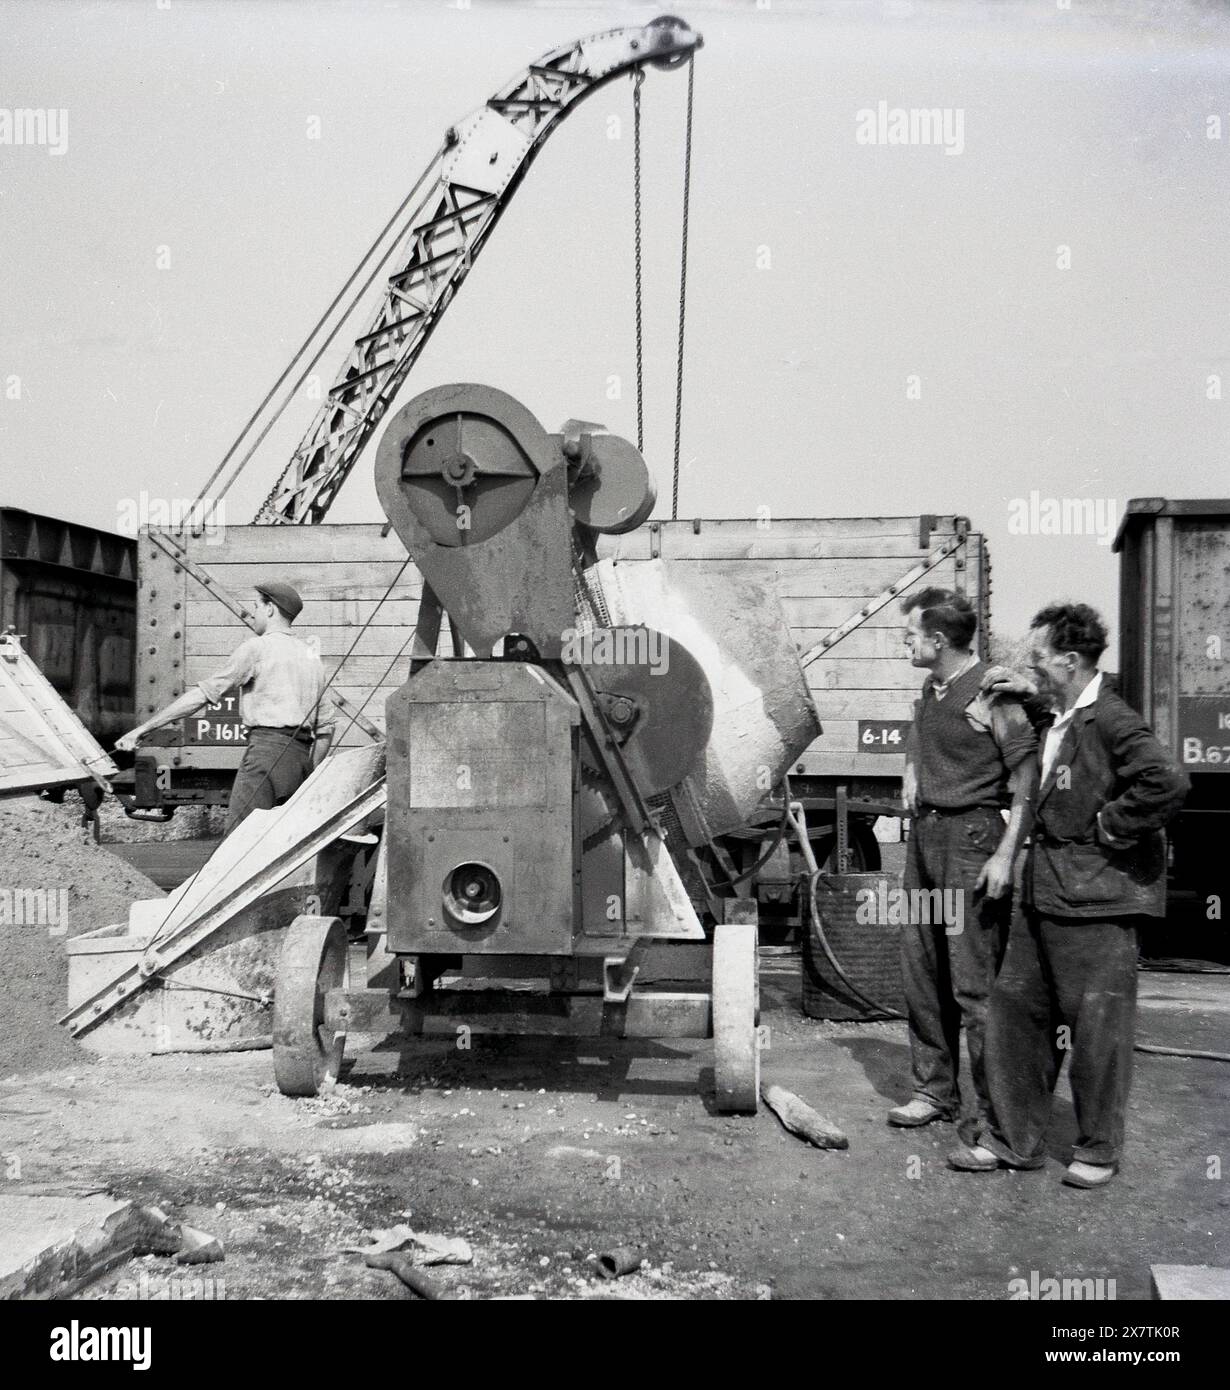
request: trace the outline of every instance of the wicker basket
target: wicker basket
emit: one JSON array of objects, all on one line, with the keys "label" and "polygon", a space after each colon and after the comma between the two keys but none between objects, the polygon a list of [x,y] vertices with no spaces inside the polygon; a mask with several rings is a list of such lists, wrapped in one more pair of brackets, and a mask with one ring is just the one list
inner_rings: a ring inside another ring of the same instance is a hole
[{"label": "wicker basket", "polygon": [[856,997],[836,974],[822,946],[808,907],[808,930],[803,940],[802,1010],[808,1017],[837,1020],[869,1020],[889,1017],[887,1011],[906,1012],[900,964],[900,927],[857,921],[860,890],[869,890],[879,896],[882,884],[887,891],[900,886],[900,874],[866,873],[822,874],[817,882],[816,899],[824,934],[833,953],[853,985],[886,1009],[878,1012]]}]

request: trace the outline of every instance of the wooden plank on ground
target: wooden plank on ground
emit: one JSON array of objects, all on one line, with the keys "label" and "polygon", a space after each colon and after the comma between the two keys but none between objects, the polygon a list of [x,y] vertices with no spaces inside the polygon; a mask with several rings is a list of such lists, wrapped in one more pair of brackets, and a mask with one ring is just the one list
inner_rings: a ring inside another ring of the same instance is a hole
[{"label": "wooden plank on ground", "polygon": [[1151,1266],[1151,1280],[1154,1299],[1169,1301],[1197,1300],[1208,1301],[1230,1301],[1230,1269],[1208,1266],[1155,1264]]},{"label": "wooden plank on ground", "polygon": [[761,1095],[765,1103],[779,1119],[786,1129],[818,1148],[844,1150],[849,1147],[848,1138],[836,1125],[786,1088],[766,1082],[762,1084]]}]

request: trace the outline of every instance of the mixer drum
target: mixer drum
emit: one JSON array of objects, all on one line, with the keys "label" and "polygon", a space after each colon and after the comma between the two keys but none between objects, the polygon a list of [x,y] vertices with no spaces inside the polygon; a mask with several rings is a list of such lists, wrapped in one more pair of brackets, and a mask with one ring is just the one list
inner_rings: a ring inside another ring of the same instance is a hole
[{"label": "mixer drum", "polygon": [[712,727],[703,753],[672,796],[684,833],[693,846],[742,827],[822,729],[778,596],[769,584],[704,562],[620,561],[606,559],[588,572],[601,590],[612,624],[650,624],[686,649],[706,676],[712,700]]}]

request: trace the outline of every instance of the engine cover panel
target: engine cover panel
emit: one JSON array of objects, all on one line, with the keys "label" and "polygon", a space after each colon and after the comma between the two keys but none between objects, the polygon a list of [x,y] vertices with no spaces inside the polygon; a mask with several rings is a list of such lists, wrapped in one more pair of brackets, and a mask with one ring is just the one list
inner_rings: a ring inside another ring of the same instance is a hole
[{"label": "engine cover panel", "polygon": [[579,713],[574,700],[529,663],[436,660],[426,666],[389,697],[386,712],[388,748],[388,950],[401,953],[571,954],[579,911],[579,850],[574,812],[574,774]]}]

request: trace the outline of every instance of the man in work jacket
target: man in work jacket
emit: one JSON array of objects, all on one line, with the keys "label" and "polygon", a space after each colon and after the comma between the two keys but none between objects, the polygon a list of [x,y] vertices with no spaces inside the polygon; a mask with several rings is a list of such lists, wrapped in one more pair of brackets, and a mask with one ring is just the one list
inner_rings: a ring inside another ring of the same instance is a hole
[{"label": "man in work jacket", "polygon": [[951,1165],[965,1171],[1042,1167],[1054,1085],[1065,1053],[1071,1051],[1070,1081],[1079,1137],[1063,1181],[1086,1189],[1111,1181],[1120,1161],[1133,1056],[1139,926],[1145,918],[1165,916],[1166,852],[1162,829],[1179,809],[1190,782],[1138,714],[1109,689],[1097,665],[1108,639],[1099,614],[1083,603],[1046,607],[1032,619],[1030,679],[1000,669],[988,673],[988,689],[1044,697],[1054,710],[1042,750],[1041,777],[1024,877],[1024,912],[1013,924],[1003,966],[995,984],[988,1017],[987,1064],[993,1116],[974,1146],[950,1154]]},{"label": "man in work jacket", "polygon": [[[912,1066],[912,1099],[888,1112],[891,1125],[913,1127],[961,1115],[959,1084],[960,1031],[965,1030],[975,1094],[973,1111],[960,1120],[961,1138],[970,1143],[982,1125],[987,1107],[984,1046],[986,1012],[1011,905],[1014,863],[1023,838],[1029,802],[1036,786],[1037,736],[1018,699],[988,699],[980,690],[987,667],[970,650],[977,618],[969,599],[945,589],[927,588],[902,603],[908,618],[906,640],[914,666],[928,670],[907,744],[904,796],[912,822],[904,881],[910,912],[900,940]],[[1011,808],[1006,827],[1001,812]]]},{"label": "man in work jacket", "polygon": [[169,705],[115,742],[117,750],[134,751],[140,737],[157,728],[194,714],[209,703],[217,703],[228,688],[239,686],[241,717],[248,730],[247,748],[232,787],[225,833],[229,834],[253,809],[268,809],[285,802],[329,751],[335,724],[333,705],[326,695],[327,679],[320,657],[290,630],[303,605],[298,592],[285,582],[273,580],[257,584],[253,636],[243,641],[219,672],[190,688]]}]

